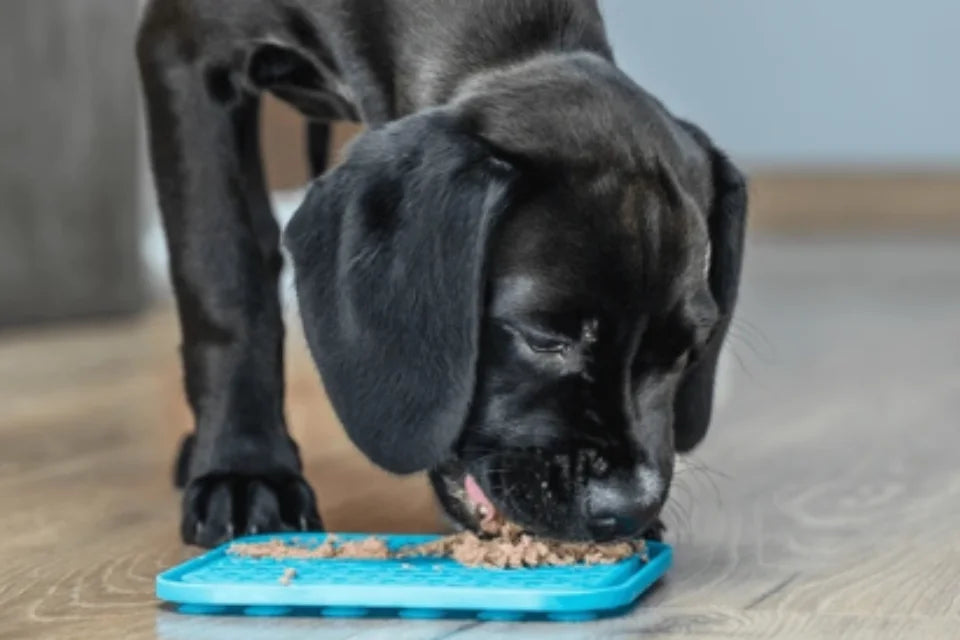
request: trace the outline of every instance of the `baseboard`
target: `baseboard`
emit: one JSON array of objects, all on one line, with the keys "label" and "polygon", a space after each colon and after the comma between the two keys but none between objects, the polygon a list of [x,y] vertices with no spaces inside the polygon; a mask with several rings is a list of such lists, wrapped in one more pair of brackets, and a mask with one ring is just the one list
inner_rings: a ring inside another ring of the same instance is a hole
[{"label": "baseboard", "polygon": [[882,169],[756,170],[750,173],[751,229],[768,232],[799,233],[900,232],[907,233],[960,234],[960,171],[927,170],[905,171]]}]

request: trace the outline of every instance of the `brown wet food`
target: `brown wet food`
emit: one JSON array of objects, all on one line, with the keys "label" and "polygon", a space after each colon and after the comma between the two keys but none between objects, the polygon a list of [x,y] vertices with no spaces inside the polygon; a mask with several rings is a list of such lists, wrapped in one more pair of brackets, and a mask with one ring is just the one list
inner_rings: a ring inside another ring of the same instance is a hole
[{"label": "brown wet food", "polygon": [[228,549],[229,554],[254,558],[287,559],[319,559],[342,558],[371,559],[389,559],[390,552],[385,541],[377,536],[372,536],[360,539],[340,541],[335,535],[329,535],[319,546],[309,547],[296,544],[290,544],[278,539],[254,543],[234,543]]},{"label": "brown wet food", "polygon": [[464,565],[472,567],[501,568],[514,568],[552,566],[567,566],[577,564],[612,564],[637,554],[645,555],[644,541],[628,541],[612,543],[566,542],[537,538],[526,533],[516,524],[501,524],[495,537],[480,537],[468,531],[444,537],[435,541],[398,550],[398,557],[430,556],[451,558]]},{"label": "brown wet food", "polygon": [[235,543],[229,548],[228,553],[256,558],[289,559],[335,558],[374,559],[427,557],[450,558],[468,567],[503,568],[611,564],[637,554],[645,557],[644,541],[630,541],[610,543],[579,543],[539,539],[524,532],[516,525],[500,522],[495,537],[481,537],[469,531],[447,536],[431,542],[401,548],[391,553],[383,539],[376,536],[340,542],[335,536],[330,536],[318,547],[306,547],[277,540],[254,543]]}]

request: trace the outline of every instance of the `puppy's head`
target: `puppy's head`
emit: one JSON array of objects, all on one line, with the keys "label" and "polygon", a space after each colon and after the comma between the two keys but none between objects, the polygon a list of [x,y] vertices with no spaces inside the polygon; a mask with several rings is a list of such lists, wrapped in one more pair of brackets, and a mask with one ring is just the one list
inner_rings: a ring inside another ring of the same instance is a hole
[{"label": "puppy's head", "polygon": [[605,61],[587,58],[480,80],[443,108],[414,115],[365,133],[353,145],[344,163],[317,181],[286,231],[307,339],[333,405],[351,438],[374,463],[399,474],[427,469],[446,512],[469,527],[498,513],[540,534],[571,539],[607,539],[638,534],[655,519],[668,493],[674,453],[692,448],[704,435],[710,419],[714,367],[733,307],[739,271],[745,201],[741,176],[699,131],[676,120]]}]

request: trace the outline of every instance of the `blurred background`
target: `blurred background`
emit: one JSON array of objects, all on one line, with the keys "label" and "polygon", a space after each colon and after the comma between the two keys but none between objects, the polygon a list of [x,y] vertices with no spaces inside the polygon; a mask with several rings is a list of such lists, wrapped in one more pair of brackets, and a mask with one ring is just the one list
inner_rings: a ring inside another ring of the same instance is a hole
[{"label": "blurred background", "polygon": [[[683,606],[697,607],[695,595],[724,604],[723,589],[706,596],[702,571],[728,572],[716,559],[745,553],[757,588],[796,569],[835,565],[845,541],[893,540],[913,520],[930,536],[959,531],[957,522],[943,519],[960,496],[960,480],[944,450],[957,450],[960,385],[960,162],[959,3],[949,0],[667,1],[601,0],[618,64],[676,113],[701,125],[751,177],[750,236],[740,311],[727,351],[716,427],[699,455],[699,465],[716,471],[725,508],[704,481],[680,482],[679,507],[668,514],[683,548],[670,598],[688,587]],[[1,0],[0,11],[0,525],[37,587],[16,597],[54,611],[79,609],[75,601],[49,601],[61,572],[89,560],[49,555],[49,549],[69,537],[131,559],[126,574],[130,603],[102,584],[88,594],[115,623],[141,629],[136,613],[153,608],[148,584],[155,570],[183,552],[176,545],[176,499],[166,478],[177,438],[192,426],[182,395],[164,245],[146,159],[132,41],[141,3],[133,0]],[[335,527],[413,530],[432,527],[437,515],[420,479],[388,479],[353,453],[325,402],[292,317],[288,364],[289,423],[302,443],[327,522]],[[279,219],[287,220],[299,202],[307,175],[304,121],[286,106],[267,97],[262,126],[265,161]],[[800,539],[818,547],[813,559],[802,541],[763,550],[762,559],[742,550],[757,541],[736,521],[745,506],[767,505],[766,521],[795,529],[816,520]],[[841,493],[868,496],[857,506],[805,492],[824,478],[834,478]],[[785,478],[775,498],[752,489],[748,479],[772,470]],[[899,512],[904,494],[933,491],[942,498]],[[330,145],[333,154],[358,128],[342,124]],[[804,470],[814,457],[823,469],[812,482]],[[958,599],[935,612],[957,612]],[[720,545],[726,534],[740,542]]]}]

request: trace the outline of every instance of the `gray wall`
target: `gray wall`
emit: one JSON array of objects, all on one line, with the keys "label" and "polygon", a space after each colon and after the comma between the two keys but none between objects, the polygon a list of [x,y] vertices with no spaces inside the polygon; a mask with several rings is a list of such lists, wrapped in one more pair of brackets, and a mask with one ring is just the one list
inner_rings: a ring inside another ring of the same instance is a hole
[{"label": "gray wall", "polygon": [[637,81],[663,99],[670,108],[699,122],[738,158],[753,165],[846,163],[960,165],[960,3],[955,0],[686,0],[601,0],[619,62]]},{"label": "gray wall", "polygon": [[139,194],[138,111],[132,40],[139,6],[127,0],[0,0],[0,325],[133,311],[142,301],[138,214]]}]

